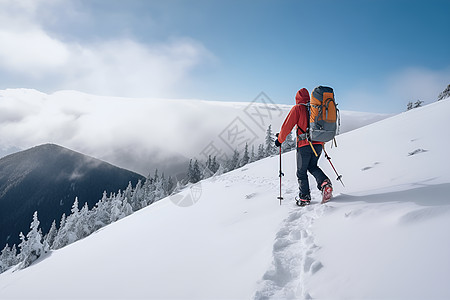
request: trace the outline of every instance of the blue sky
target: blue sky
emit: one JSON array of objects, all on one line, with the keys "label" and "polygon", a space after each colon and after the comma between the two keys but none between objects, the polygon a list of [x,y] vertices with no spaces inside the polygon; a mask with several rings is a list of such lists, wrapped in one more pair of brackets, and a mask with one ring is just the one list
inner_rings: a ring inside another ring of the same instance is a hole
[{"label": "blue sky", "polygon": [[76,1],[43,0],[27,1],[0,0],[0,88],[32,88],[49,93],[64,89],[73,89],[95,94],[136,97],[189,98],[224,101],[251,101],[261,92],[265,92],[275,103],[292,104],[297,90],[303,87],[311,89],[320,84],[334,86],[340,109],[349,110],[396,113],[405,110],[407,101],[422,100],[430,104],[450,82],[450,1],[409,1],[389,0],[329,1],[321,0],[309,1],[269,0],[251,1],[177,0],[155,1],[82,0]]}]

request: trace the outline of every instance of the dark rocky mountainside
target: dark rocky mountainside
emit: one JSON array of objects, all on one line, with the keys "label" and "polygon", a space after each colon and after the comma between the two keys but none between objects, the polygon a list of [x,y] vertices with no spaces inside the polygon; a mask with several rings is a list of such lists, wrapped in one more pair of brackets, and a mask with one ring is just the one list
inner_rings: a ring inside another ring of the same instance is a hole
[{"label": "dark rocky mountainside", "polygon": [[38,215],[44,234],[48,232],[52,222],[56,220],[58,226],[63,213],[69,214],[74,201],[77,196],[81,207],[86,201],[90,208],[101,199],[103,192],[114,193],[121,189],[125,189],[131,180],[134,186],[139,179],[145,178],[138,174],[54,144],[45,144],[4,157],[0,161],[0,248],[5,244],[19,244],[19,232],[28,233],[34,211],[38,211]]}]

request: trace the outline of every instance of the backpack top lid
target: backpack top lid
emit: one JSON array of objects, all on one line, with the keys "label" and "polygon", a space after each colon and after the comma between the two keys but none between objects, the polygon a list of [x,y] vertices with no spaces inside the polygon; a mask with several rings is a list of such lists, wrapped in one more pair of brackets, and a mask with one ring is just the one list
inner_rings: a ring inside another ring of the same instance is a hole
[{"label": "backpack top lid", "polygon": [[[318,102],[316,101],[322,102],[330,98],[334,100],[334,92],[332,88],[327,86],[319,86],[315,88],[311,94],[313,102]],[[316,103],[310,103],[313,104],[318,104]],[[318,103],[319,105],[321,104],[319,103]]]}]

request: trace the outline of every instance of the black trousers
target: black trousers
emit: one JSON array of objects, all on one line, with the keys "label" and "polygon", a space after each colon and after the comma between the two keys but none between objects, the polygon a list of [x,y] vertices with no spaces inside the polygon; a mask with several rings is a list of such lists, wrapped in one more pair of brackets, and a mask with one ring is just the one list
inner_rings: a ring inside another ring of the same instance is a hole
[{"label": "black trousers", "polygon": [[316,157],[310,146],[305,146],[297,148],[297,175],[299,186],[300,194],[306,195],[310,193],[310,189],[307,172],[311,173],[315,177],[317,184],[318,189],[320,190],[321,184],[328,178],[322,170],[318,167],[317,163],[322,151],[322,144],[317,144],[313,145],[318,157]]}]

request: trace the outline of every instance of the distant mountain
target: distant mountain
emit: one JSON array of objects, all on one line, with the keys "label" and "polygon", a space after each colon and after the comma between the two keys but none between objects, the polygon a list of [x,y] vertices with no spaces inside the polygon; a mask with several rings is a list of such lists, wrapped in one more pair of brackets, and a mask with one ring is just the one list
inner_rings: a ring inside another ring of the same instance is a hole
[{"label": "distant mountain", "polygon": [[110,193],[125,189],[130,181],[135,185],[139,179],[145,179],[141,175],[112,165],[102,161],[54,144],[45,144],[4,157],[0,161],[0,249],[6,242],[10,245],[19,243],[19,235],[21,231],[27,234],[34,211],[38,211],[38,215],[44,234],[48,231],[54,219],[58,224],[63,213],[69,213],[76,196],[79,200],[80,206],[87,202],[90,209],[101,198],[104,191]]}]

